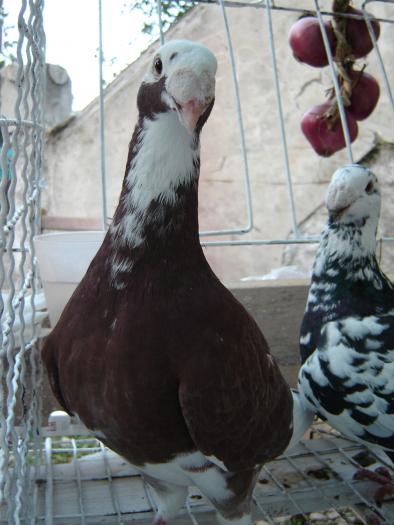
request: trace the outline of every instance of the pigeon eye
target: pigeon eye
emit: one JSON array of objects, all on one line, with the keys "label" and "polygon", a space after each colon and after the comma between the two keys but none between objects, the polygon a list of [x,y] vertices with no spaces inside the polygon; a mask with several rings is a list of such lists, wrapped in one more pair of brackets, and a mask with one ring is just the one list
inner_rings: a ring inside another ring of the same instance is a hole
[{"label": "pigeon eye", "polygon": [[373,191],[374,190],[374,186],[372,181],[370,181],[367,185],[365,189],[366,193],[371,194]]},{"label": "pigeon eye", "polygon": [[161,75],[163,67],[163,66],[162,62],[160,58],[156,58],[154,62],[154,67],[156,72],[160,75]]}]

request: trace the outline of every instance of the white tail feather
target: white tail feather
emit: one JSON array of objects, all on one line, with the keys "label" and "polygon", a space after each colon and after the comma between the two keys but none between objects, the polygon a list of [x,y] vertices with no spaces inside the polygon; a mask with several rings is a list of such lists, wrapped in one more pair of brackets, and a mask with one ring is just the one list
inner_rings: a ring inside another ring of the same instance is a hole
[{"label": "white tail feather", "polygon": [[285,451],[287,452],[297,445],[304,435],[305,433],[312,424],[314,416],[314,412],[305,407],[302,402],[299,394],[297,390],[292,389],[293,403],[293,434],[291,439]]}]

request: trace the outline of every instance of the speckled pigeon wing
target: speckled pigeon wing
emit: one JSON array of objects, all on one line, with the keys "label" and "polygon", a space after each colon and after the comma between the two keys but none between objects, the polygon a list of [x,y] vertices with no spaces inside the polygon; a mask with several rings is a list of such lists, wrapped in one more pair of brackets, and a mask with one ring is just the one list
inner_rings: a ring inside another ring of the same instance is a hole
[{"label": "speckled pigeon wing", "polygon": [[386,448],[394,448],[394,312],[381,316],[353,317],[331,322],[323,327],[318,348],[302,367],[299,376],[300,387],[307,402],[316,408],[320,415],[328,420],[330,424],[349,437],[376,443]]},{"label": "speckled pigeon wing", "polygon": [[311,311],[307,309],[304,315],[300,330],[299,344],[301,363],[304,363],[311,354],[315,351],[316,347],[316,341],[319,336],[319,328],[321,325],[321,314],[316,312]]},{"label": "speckled pigeon wing", "polygon": [[211,348],[198,356],[198,363],[190,362],[187,370],[183,372],[179,391],[180,405],[190,434],[198,449],[208,456],[215,456],[230,470],[234,471],[252,468],[280,454],[285,448],[291,438],[292,408],[291,392],[281,375],[277,365],[267,350],[267,346],[257,327],[253,323],[242,340],[225,340],[223,348]]}]

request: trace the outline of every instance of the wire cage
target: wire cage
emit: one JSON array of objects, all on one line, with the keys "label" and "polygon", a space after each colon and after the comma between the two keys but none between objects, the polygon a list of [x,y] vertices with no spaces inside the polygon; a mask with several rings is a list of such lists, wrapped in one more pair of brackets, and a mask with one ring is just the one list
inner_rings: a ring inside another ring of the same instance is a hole
[{"label": "wire cage", "polygon": [[0,391],[0,507],[2,511],[2,519],[16,524],[32,512],[30,506],[31,494],[35,487],[34,478],[39,463],[40,393],[41,370],[38,347],[38,325],[40,320],[36,312],[38,286],[33,237],[39,230],[40,191],[44,133],[43,109],[44,97],[45,40],[42,17],[43,1],[23,1],[17,22],[19,31],[17,46],[16,100],[13,117],[0,115],[0,124],[2,143],[1,151],[0,214],[1,227],[0,234],[1,261],[0,266],[1,296],[0,302],[2,323],[0,365],[1,384]]},{"label": "wire cage", "polygon": [[[1,258],[0,266],[2,322],[0,367],[2,380],[0,388],[0,523],[19,524],[47,524],[150,523],[156,507],[154,495],[130,464],[106,448],[81,425],[72,423],[64,429],[55,431],[41,422],[42,370],[39,358],[39,343],[45,333],[41,323],[45,316],[34,248],[33,237],[40,232],[40,195],[43,177],[45,63],[45,35],[43,25],[44,0],[20,0],[18,26],[16,100],[13,116],[0,116],[2,143],[0,159],[2,176],[0,184]],[[334,60],[327,39],[323,19],[334,14],[323,3],[315,0],[300,6],[278,1],[253,2],[200,0],[199,3],[220,5],[232,74],[236,113],[239,126],[246,218],[246,224],[231,228],[201,232],[203,244],[214,246],[316,243],[317,235],[304,235],[298,228],[284,118],[273,27],[273,12],[301,13],[306,9],[315,10],[322,31],[346,142],[348,161],[353,162],[353,153],[337,79]],[[254,516],[261,524],[318,522],[316,513],[327,512],[320,520],[325,523],[367,523],[371,515],[388,525],[394,523],[394,503],[389,499],[380,509],[373,501],[374,486],[370,481],[355,479],[354,474],[359,466],[375,467],[385,465],[394,474],[391,464],[379,449],[360,445],[342,437],[323,425],[315,425],[310,436],[289,454],[280,457],[263,468],[254,495]],[[248,152],[243,123],[242,107],[230,28],[227,15],[228,9],[242,9],[246,6],[252,7],[261,15],[267,31],[276,101],[277,121],[280,132],[285,176],[287,181],[289,214],[293,233],[290,239],[251,239],[248,235],[253,228],[252,193],[248,168]],[[174,523],[209,524],[213,519],[213,508],[196,489],[191,487],[186,506]],[[367,9],[379,0],[365,0],[361,8],[373,41],[385,94],[394,112],[394,105],[389,76],[372,29]],[[104,159],[104,93],[100,91],[103,224],[107,220]],[[394,25],[394,17],[378,19],[381,24]],[[160,21],[160,0],[158,6],[161,40],[165,38]],[[394,0],[379,1],[394,7]],[[384,237],[383,242],[393,241],[393,237]]]}]

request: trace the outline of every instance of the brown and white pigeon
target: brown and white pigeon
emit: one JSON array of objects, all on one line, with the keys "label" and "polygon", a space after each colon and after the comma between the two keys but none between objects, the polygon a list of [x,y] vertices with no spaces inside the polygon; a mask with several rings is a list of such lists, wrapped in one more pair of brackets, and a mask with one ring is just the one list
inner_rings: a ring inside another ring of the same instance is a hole
[{"label": "brown and white pigeon", "polygon": [[[251,496],[261,465],[280,454],[292,438],[297,441],[304,429],[293,430],[293,408],[299,408],[269,351],[266,341],[253,319],[213,273],[205,258],[199,241],[198,224],[198,186],[200,159],[200,133],[213,108],[217,65],[214,55],[202,45],[186,41],[171,41],[157,51],[138,93],[139,118],[131,141],[121,196],[112,224],[101,247],[45,344],[42,354],[55,395],[66,411],[79,417],[104,443],[131,462],[156,492],[160,504],[153,524],[163,525],[176,514],[185,501],[188,485],[196,485],[215,507],[221,524],[247,525],[251,523]],[[296,424],[305,423],[305,418],[297,417]]]}]

